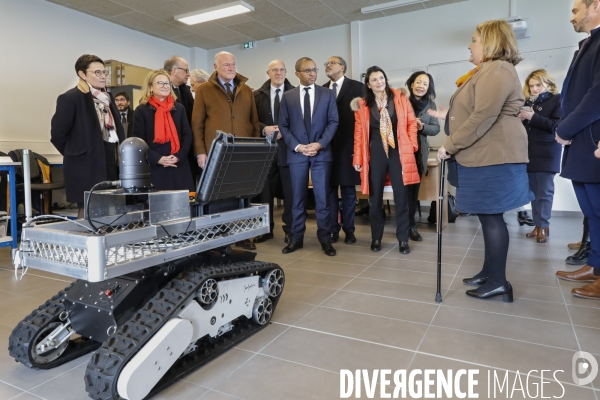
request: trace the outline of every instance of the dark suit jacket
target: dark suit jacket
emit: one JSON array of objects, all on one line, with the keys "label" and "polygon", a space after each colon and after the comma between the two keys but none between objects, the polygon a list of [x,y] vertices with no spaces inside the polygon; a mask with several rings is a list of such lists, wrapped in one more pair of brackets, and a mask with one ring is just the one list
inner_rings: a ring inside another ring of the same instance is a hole
[{"label": "dark suit jacket", "polygon": [[532,119],[522,121],[528,133],[528,150],[529,162],[527,166],[528,172],[552,172],[556,173],[560,172],[560,166],[562,147],[555,139],[554,129],[560,118],[561,113],[560,102],[560,95],[545,92],[532,104],[529,100],[525,104],[532,107],[534,111]]},{"label": "dark suit jacket", "polygon": [[194,98],[192,94],[190,86],[183,84],[178,87],[180,95],[175,102],[181,103],[184,107],[186,114],[186,119],[191,127],[191,120],[194,102]]},{"label": "dark suit jacket", "polygon": [[[258,89],[254,91],[254,97],[256,105],[260,129],[261,133],[265,126],[271,126],[275,125],[273,120],[274,116],[272,115],[270,93],[270,89],[271,83],[269,79]],[[277,141],[278,148],[277,149],[277,164],[280,166],[287,166],[287,147],[282,137],[281,139]],[[283,86],[283,91],[287,92],[295,87],[286,79]]]},{"label": "dark suit jacket", "polygon": [[[354,113],[350,107],[350,102],[355,98],[363,96],[364,84],[346,77],[343,82],[341,88],[338,88],[338,94],[336,100],[339,118],[339,124],[335,135],[331,143],[333,161],[330,181],[331,185],[353,186],[361,184],[360,173],[354,170],[352,163],[354,148],[354,134],[355,124]],[[331,88],[332,83],[331,81],[323,85],[324,87]]]},{"label": "dark suit jacket", "polygon": [[[127,126],[126,137],[128,138],[132,136],[133,125],[134,117],[134,112],[132,108],[128,107],[126,111]],[[120,120],[121,116],[121,111],[118,112],[120,113],[117,116]]]},{"label": "dark suit jacket", "polygon": [[312,158],[316,161],[332,161],[332,156],[330,143],[334,136],[339,123],[337,108],[333,91],[314,84],[315,96],[311,121],[311,132],[306,132],[300,99],[300,88],[297,87],[284,93],[280,106],[279,125],[280,131],[287,146],[287,160],[288,164],[308,162],[308,157],[293,150],[300,144],[306,145],[317,141],[323,148]]},{"label": "dark suit jacket", "polygon": [[[106,170],[107,172],[102,133],[95,107],[93,97],[89,90],[86,94],[76,87],[60,95],[57,100],[56,110],[51,122],[51,142],[63,156],[63,168],[67,202],[84,203],[84,191],[90,190],[93,185],[107,179]],[[110,110],[114,118],[119,142],[123,141],[125,137],[117,108],[111,96]]]},{"label": "dark suit jacket", "polygon": [[564,82],[561,97],[561,102],[563,118],[556,127],[556,131],[561,138],[572,141],[571,145],[564,147],[562,170],[561,176],[574,181],[588,183],[600,183],[600,159],[594,158],[594,152],[597,148],[597,142],[600,138],[600,28],[593,30],[590,39],[582,50],[580,41],[580,51],[576,52]]},{"label": "dark suit jacket", "polygon": [[182,105],[175,103],[171,111],[172,118],[179,137],[180,144],[180,148],[178,152],[174,154],[179,160],[176,168],[170,167],[166,168],[157,163],[161,157],[171,155],[171,143],[167,142],[163,144],[154,143],[155,131],[155,116],[156,108],[149,104],[141,104],[136,108],[134,116],[134,127],[133,136],[143,139],[149,145],[148,160],[151,170],[151,181],[155,188],[159,190],[187,190],[194,191],[194,183],[187,157],[192,141],[192,134]]}]

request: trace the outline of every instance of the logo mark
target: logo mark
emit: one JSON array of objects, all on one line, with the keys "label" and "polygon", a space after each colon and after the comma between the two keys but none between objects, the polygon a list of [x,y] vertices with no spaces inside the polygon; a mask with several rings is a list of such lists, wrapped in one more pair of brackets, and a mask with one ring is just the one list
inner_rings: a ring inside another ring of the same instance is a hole
[{"label": "logo mark", "polygon": [[572,377],[575,384],[582,386],[589,384],[595,379],[598,374],[598,362],[590,353],[579,351],[573,355],[572,362]]}]

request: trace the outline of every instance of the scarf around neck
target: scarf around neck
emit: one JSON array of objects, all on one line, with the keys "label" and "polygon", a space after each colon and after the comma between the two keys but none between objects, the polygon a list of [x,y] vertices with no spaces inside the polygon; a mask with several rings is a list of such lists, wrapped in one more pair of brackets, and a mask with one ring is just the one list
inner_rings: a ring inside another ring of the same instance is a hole
[{"label": "scarf around neck", "polygon": [[393,133],[392,122],[389,113],[387,109],[388,105],[388,95],[384,90],[384,94],[381,100],[375,96],[376,104],[379,110],[380,116],[380,133],[384,149],[387,157],[389,157],[388,152],[389,147],[395,148]]},{"label": "scarf around neck", "polygon": [[470,78],[478,71],[482,68],[480,67],[482,66],[478,65],[477,66],[466,74],[459,78],[456,82],[457,87],[460,87]]},{"label": "scarf around neck", "polygon": [[170,94],[163,102],[159,101],[154,95],[149,99],[148,103],[156,108],[154,123],[154,143],[162,144],[170,142],[171,146],[171,150],[170,154],[176,154],[180,149],[180,143],[177,131],[172,117],[170,112],[174,105],[175,101],[173,97]]},{"label": "scarf around neck", "polygon": [[118,143],[119,141],[113,116],[110,107],[110,96],[104,91],[94,88],[87,82],[84,83],[89,87],[89,92],[92,94],[96,110],[104,141],[111,143]]},{"label": "scarf around neck", "polygon": [[413,108],[416,117],[418,117],[421,112],[426,108],[429,102],[429,99],[424,96],[419,99],[418,99],[411,93],[409,99]]}]

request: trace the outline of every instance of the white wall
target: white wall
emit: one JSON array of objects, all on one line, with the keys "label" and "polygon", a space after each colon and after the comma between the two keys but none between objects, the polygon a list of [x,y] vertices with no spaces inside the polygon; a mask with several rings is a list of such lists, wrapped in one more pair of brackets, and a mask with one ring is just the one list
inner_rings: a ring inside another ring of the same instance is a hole
[{"label": "white wall", "polygon": [[[3,93],[0,97],[0,141],[34,142],[32,149],[40,152],[39,142],[47,143],[47,153],[57,152],[49,142],[51,117],[54,113],[57,96],[76,85],[77,81],[74,65],[79,56],[86,53],[94,54],[104,59],[113,59],[150,68],[162,67],[164,60],[176,54],[190,59],[190,48],[159,39],[43,0],[0,0],[0,25],[3,33],[0,37],[0,51],[3,61],[0,65]],[[12,147],[6,143],[1,143],[3,148]]]},{"label": "white wall", "polygon": [[294,73],[294,65],[297,59],[304,56],[312,58],[316,63],[319,69],[317,83],[323,83],[327,81],[323,65],[331,55],[341,55],[349,64],[350,60],[350,25],[343,25],[294,35],[285,36],[283,42],[278,42],[274,39],[258,40],[254,49],[244,50],[241,44],[208,51],[207,62],[208,72],[214,71],[213,65],[214,55],[220,51],[228,51],[235,55],[237,68],[239,73],[249,78],[248,85],[256,89],[262,85],[268,78],[266,71],[269,63],[274,59],[280,59],[286,64],[287,76],[291,83],[296,85],[298,80]]}]

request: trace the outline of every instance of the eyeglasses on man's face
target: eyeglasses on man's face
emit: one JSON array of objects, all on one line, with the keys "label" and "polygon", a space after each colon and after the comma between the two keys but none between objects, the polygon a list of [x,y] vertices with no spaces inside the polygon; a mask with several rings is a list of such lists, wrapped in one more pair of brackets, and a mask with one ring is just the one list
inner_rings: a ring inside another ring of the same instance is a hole
[{"label": "eyeglasses on man's face", "polygon": [[97,77],[101,77],[102,75],[106,76],[108,75],[108,71],[106,70],[101,70],[89,71],[89,70],[86,72],[91,72],[95,74]]},{"label": "eyeglasses on man's face", "polygon": [[270,70],[272,72],[276,74],[278,73],[282,73],[286,72],[286,69],[284,68],[274,68]]},{"label": "eyeglasses on man's face", "polygon": [[236,63],[235,62],[233,63],[225,63],[221,64],[224,68],[228,69],[230,68],[234,68],[236,67]]},{"label": "eyeglasses on man's face", "polygon": [[330,65],[336,65],[334,64],[342,65],[342,63],[337,61],[328,61],[324,63],[325,68],[326,67]]},{"label": "eyeglasses on man's face", "polygon": [[309,75],[313,73],[316,74],[318,72],[318,68],[313,68],[311,69],[307,69],[299,71],[300,72]]},{"label": "eyeglasses on man's face", "polygon": [[166,86],[170,85],[170,82],[157,81],[152,84],[156,85],[161,88],[168,87]]},{"label": "eyeglasses on man's face", "polygon": [[186,74],[190,72],[189,68],[174,67],[174,69],[177,69],[185,71]]},{"label": "eyeglasses on man's face", "polygon": [[117,103],[124,102],[128,102],[126,101],[128,100],[123,97],[119,97],[115,99],[115,102]]}]

